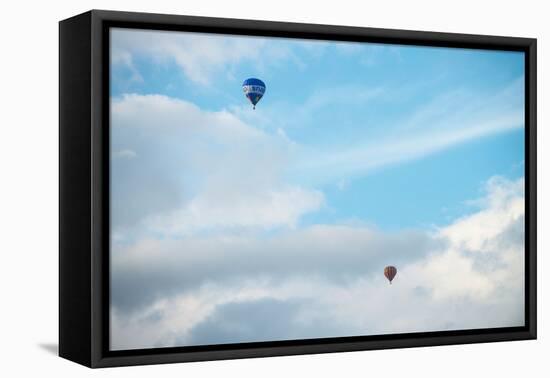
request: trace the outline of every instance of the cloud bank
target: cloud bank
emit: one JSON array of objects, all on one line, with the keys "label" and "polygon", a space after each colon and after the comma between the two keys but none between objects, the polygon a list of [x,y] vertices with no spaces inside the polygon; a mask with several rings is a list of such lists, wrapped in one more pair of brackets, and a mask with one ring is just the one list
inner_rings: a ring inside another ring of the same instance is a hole
[{"label": "cloud bank", "polygon": [[112,181],[112,224],[117,235],[137,233],[144,228],[165,235],[179,235],[223,229],[239,230],[257,228],[268,230],[280,227],[294,227],[301,216],[324,206],[324,196],[320,191],[287,183],[282,178],[287,160],[293,146],[284,136],[267,134],[248,125],[227,111],[207,112],[188,102],[158,95],[127,95],[112,103],[112,151],[112,176],[117,178]]},{"label": "cloud bank", "polygon": [[[524,184],[522,179],[514,181],[495,176],[486,184],[484,196],[475,202],[478,209],[446,226],[429,231],[404,231],[388,233],[365,226],[316,225],[302,229],[287,230],[276,237],[246,235],[210,237],[193,236],[180,240],[143,240],[113,252],[112,349],[119,349],[322,337],[516,326],[523,326],[524,280]],[[388,285],[381,272],[386,264],[397,264],[399,271],[393,285]]]}]

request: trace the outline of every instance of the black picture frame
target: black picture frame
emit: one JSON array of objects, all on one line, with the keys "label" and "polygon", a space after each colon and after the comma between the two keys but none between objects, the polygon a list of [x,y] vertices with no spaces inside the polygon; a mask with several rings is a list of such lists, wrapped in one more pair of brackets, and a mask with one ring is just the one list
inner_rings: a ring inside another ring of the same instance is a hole
[{"label": "black picture frame", "polygon": [[[100,367],[320,353],[534,339],[537,327],[536,262],[536,39],[524,38],[351,27],[199,17],[93,10],[59,22],[59,205],[59,356],[90,367]],[[519,327],[317,339],[116,351],[109,351],[109,93],[109,46],[108,31],[110,27],[203,32],[227,34],[346,41],[368,42],[497,50],[521,51],[525,53],[525,158],[526,170],[525,327]]]}]

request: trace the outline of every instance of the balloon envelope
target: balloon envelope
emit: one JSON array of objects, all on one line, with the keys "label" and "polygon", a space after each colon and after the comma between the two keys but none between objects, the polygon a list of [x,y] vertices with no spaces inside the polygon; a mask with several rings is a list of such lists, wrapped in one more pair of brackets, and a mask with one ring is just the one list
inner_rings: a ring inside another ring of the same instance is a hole
[{"label": "balloon envelope", "polygon": [[396,275],[397,273],[397,269],[393,266],[386,266],[384,269],[384,273],[385,277],[389,280],[390,284]]},{"label": "balloon envelope", "polygon": [[244,81],[242,87],[245,95],[254,107],[258,103],[265,93],[266,87],[264,82],[259,79],[255,78],[249,78]]}]

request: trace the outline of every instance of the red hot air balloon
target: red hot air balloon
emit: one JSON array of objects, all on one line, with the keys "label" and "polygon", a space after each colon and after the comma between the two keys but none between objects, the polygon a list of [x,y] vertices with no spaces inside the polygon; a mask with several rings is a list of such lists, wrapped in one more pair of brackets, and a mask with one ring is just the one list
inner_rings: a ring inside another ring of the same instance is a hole
[{"label": "red hot air balloon", "polygon": [[385,277],[389,280],[390,284],[396,275],[397,273],[397,269],[393,266],[386,266],[384,269],[384,273]]}]

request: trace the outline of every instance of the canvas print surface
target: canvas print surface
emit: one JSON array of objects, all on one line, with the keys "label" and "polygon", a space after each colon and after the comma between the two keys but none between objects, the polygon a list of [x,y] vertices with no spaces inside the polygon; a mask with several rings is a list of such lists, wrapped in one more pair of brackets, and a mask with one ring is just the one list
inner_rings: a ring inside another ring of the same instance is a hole
[{"label": "canvas print surface", "polygon": [[524,105],[524,54],[520,52],[238,36],[113,28],[110,36],[110,350],[135,349],[522,326],[524,322],[525,226],[524,173],[525,138]]}]

